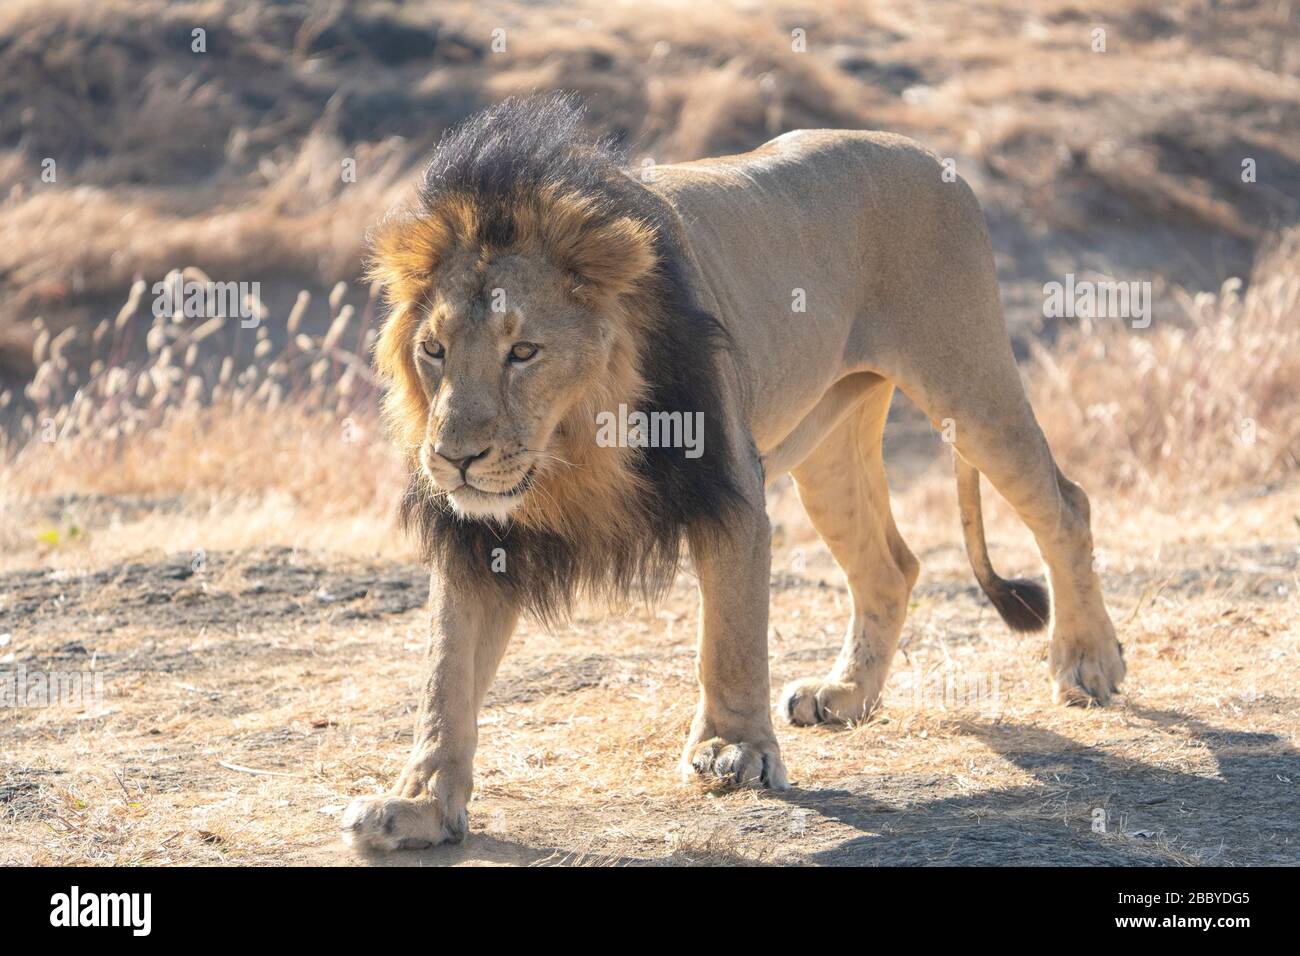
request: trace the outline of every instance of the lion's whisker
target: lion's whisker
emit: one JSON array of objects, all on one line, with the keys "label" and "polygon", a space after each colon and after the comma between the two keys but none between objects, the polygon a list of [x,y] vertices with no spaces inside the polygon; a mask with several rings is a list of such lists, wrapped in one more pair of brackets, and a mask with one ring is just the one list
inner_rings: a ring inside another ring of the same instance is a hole
[{"label": "lion's whisker", "polygon": [[549,460],[557,462],[573,468],[580,468],[585,466],[566,460],[545,449],[526,449],[524,450],[534,454],[544,456]]}]

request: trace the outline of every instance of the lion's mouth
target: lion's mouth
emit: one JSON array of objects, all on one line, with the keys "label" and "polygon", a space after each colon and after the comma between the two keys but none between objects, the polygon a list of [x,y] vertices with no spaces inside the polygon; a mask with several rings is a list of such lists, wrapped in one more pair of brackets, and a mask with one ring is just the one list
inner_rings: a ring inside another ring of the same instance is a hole
[{"label": "lion's mouth", "polygon": [[516,484],[502,491],[494,491],[481,488],[469,482],[465,482],[448,492],[448,498],[454,509],[463,516],[478,519],[493,519],[504,523],[522,502],[522,497],[531,486],[535,476],[535,466],[530,468]]},{"label": "lion's mouth", "polygon": [[467,481],[457,491],[468,489],[481,495],[494,496],[502,498],[509,498],[519,496],[526,492],[531,485],[534,478],[536,465],[530,467],[519,482],[509,489],[497,492],[481,488]]}]

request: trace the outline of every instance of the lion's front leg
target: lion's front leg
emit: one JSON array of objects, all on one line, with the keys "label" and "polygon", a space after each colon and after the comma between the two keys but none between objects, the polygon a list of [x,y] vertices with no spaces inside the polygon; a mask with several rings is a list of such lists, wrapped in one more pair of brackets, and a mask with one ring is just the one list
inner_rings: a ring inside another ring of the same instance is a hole
[{"label": "lion's front leg", "polygon": [[472,789],[472,763],[477,741],[477,712],[517,621],[517,609],[494,591],[460,580],[450,580],[435,572],[431,581],[432,637],[429,656],[430,669],[417,714],[412,752],[396,784],[387,795],[357,798],[346,810],[342,824],[344,841],[357,849],[375,851],[417,848],[463,839],[467,829],[467,805]]},{"label": "lion's front leg", "polygon": [[696,774],[740,785],[784,789],[789,785],[771,720],[767,641],[770,561],[770,530],[760,495],[758,502],[742,506],[724,529],[692,532],[691,548],[701,591],[700,635],[697,671],[702,696],[680,764],[684,775]]}]

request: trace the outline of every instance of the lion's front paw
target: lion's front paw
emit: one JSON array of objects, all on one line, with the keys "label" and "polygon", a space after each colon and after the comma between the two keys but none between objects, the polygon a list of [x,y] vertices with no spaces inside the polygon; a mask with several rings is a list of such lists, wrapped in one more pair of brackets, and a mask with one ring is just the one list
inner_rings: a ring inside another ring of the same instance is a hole
[{"label": "lion's front paw", "polygon": [[342,835],[345,843],[358,851],[387,852],[404,849],[420,849],[444,842],[458,842],[464,838],[467,828],[467,818],[464,809],[447,820],[438,799],[430,796],[411,798],[395,796],[358,797],[347,807],[342,820]]},{"label": "lion's front paw", "polygon": [[797,726],[808,726],[826,723],[848,723],[863,720],[880,699],[878,691],[872,695],[872,700],[868,702],[868,692],[858,685],[807,678],[788,683],[781,694],[779,710],[788,722]]},{"label": "lion's front paw", "polygon": [[698,744],[688,750],[682,769],[684,775],[696,774],[734,785],[784,790],[789,787],[786,769],[781,759],[778,746],[774,740],[762,743],[731,742],[716,737]]},{"label": "lion's front paw", "polygon": [[1117,692],[1126,670],[1122,647],[1117,640],[1109,637],[1106,641],[1085,646],[1067,644],[1065,650],[1058,651],[1054,642],[1049,658],[1052,680],[1054,702],[1077,706],[1104,705],[1108,703],[1112,694]]}]

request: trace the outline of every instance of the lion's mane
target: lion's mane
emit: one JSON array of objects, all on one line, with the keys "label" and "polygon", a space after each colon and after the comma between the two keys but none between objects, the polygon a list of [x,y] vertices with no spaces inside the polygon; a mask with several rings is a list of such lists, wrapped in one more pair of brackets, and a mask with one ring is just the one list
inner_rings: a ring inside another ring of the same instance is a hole
[{"label": "lion's mane", "polygon": [[[473,576],[485,587],[506,589],[524,610],[546,620],[565,616],[578,596],[607,600],[660,594],[673,581],[685,532],[715,533],[739,498],[722,405],[720,380],[732,349],[725,328],[695,300],[672,211],[662,199],[624,172],[624,157],[610,141],[592,141],[581,132],[581,109],[562,95],[509,99],[446,134],[430,158],[415,207],[389,216],[372,237],[372,274],[384,284],[390,312],[376,347],[376,362],[388,382],[386,413],[396,438],[408,452],[409,484],[400,508],[403,525],[417,534],[424,559],[445,574]],[[626,343],[624,367],[613,366],[609,374],[626,382],[592,382],[591,398],[557,429],[583,459],[555,472],[544,495],[533,494],[528,517],[505,526],[460,517],[421,472],[416,456],[430,409],[412,357],[412,342],[440,260],[458,244],[489,251],[531,250],[572,274],[576,295],[586,295]],[[704,412],[704,455],[690,459],[674,448],[645,448],[619,454],[593,447],[594,413],[628,392],[637,395],[641,412]]]}]

